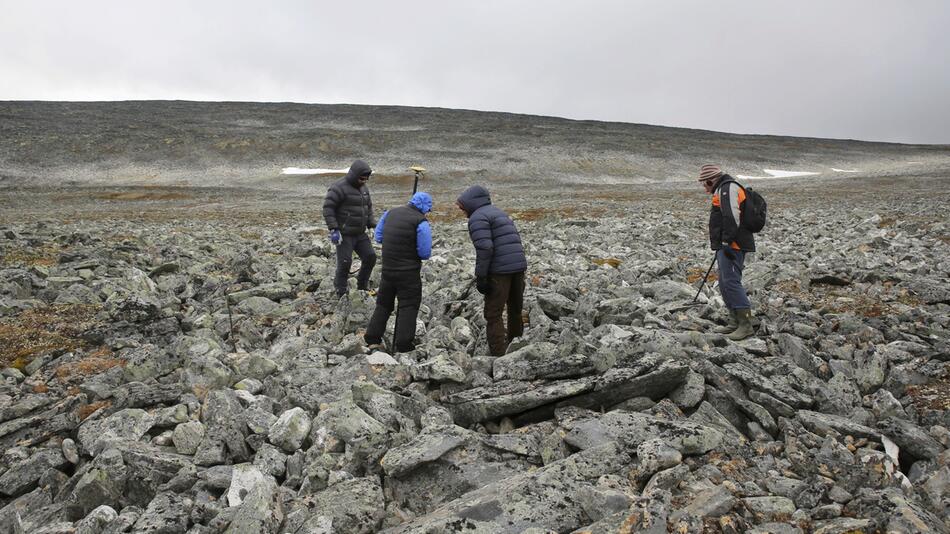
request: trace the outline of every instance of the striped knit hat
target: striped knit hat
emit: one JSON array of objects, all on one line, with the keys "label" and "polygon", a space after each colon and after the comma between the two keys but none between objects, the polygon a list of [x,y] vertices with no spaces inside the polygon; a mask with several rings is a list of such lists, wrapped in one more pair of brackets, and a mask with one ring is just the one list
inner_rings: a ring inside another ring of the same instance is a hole
[{"label": "striped knit hat", "polygon": [[710,164],[702,165],[700,173],[699,181],[703,181],[718,178],[723,174],[719,166]]}]

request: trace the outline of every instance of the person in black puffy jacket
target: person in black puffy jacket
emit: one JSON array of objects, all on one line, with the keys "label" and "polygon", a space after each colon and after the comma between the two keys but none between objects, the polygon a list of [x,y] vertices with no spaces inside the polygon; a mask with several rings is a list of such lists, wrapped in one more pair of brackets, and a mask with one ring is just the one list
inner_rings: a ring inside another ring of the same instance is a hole
[{"label": "person in black puffy jacket", "polygon": [[[486,334],[490,351],[493,356],[501,356],[505,354],[508,344],[523,333],[522,309],[527,263],[523,245],[518,231],[512,219],[502,210],[492,204],[488,190],[479,185],[474,185],[465,190],[457,199],[457,204],[468,216],[468,228],[476,253],[475,274],[477,290],[485,296],[484,315],[486,322]],[[502,316],[507,307],[507,332]]]},{"label": "person in black puffy jacket", "polygon": [[357,277],[357,289],[367,291],[370,276],[377,260],[376,254],[366,233],[366,229],[374,229],[377,223],[373,213],[373,209],[369,191],[366,185],[372,173],[368,164],[361,160],[355,160],[347,174],[329,187],[323,205],[323,215],[328,229],[331,242],[336,246],[337,263],[334,284],[337,295],[341,297],[347,294],[349,272],[352,262],[352,256],[354,249],[361,261],[361,267]]}]

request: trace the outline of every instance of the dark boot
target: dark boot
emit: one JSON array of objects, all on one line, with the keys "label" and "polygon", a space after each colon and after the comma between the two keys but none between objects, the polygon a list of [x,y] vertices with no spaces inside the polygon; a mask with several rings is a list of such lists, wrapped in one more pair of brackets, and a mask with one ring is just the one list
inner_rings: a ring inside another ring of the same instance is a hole
[{"label": "dark boot", "polygon": [[738,326],[736,330],[727,336],[731,341],[739,341],[747,338],[753,335],[753,327],[751,321],[751,309],[741,309],[736,311],[737,315],[737,320]]},{"label": "dark boot", "polygon": [[737,315],[737,311],[730,309],[729,312],[729,318],[726,325],[720,326],[713,329],[713,333],[724,334],[729,334],[735,331],[738,327]]}]

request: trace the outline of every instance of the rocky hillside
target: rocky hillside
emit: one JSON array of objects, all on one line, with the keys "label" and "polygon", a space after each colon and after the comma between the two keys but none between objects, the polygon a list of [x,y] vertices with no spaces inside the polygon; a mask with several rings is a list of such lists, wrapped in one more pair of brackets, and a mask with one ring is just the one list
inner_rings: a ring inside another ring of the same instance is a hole
[{"label": "rocky hillside", "polygon": [[381,175],[402,176],[410,164],[422,164],[440,180],[624,183],[690,180],[700,164],[714,160],[738,175],[763,176],[763,169],[810,171],[832,176],[843,170],[856,171],[855,176],[925,175],[950,170],[950,147],[731,134],[633,124],[570,120],[547,117],[441,109],[371,106],[135,101],[90,103],[0,102],[0,177],[8,182],[61,185],[67,182],[106,184],[268,185],[287,186],[279,174],[282,167],[341,168],[359,156],[368,160]]},{"label": "rocky hillside", "polygon": [[773,216],[746,271],[757,322],[757,335],[737,344],[709,331],[725,314],[718,292],[709,286],[689,305],[709,258],[703,234],[707,198],[697,191],[632,188],[517,197],[512,189],[498,203],[515,214],[529,254],[526,333],[500,358],[487,357],[480,297],[469,284],[474,256],[463,220],[443,203],[436,205],[434,257],[424,266],[424,304],[418,323],[418,349],[402,354],[366,351],[360,335],[372,310],[372,296],[354,290],[344,302],[331,298],[332,249],[320,224],[303,218],[315,200],[255,191],[167,190],[4,190],[0,210],[0,451],[0,532],[66,533],[189,532],[351,533],[744,532],[765,533],[950,532],[950,232],[948,179],[933,178],[803,182],[767,189]]},{"label": "rocky hillside", "polygon": [[[946,148],[752,136],[464,111],[344,106],[127,102],[123,103],[0,103],[0,533],[512,533],[949,533],[950,519],[950,175]],[[361,336],[374,304],[373,295],[353,289],[344,301],[332,297],[333,251],[318,212],[327,181],[280,177],[282,165],[343,167],[363,155],[378,169],[370,184],[380,209],[407,201],[409,163],[422,163],[432,170],[423,187],[433,193],[434,256],[423,267],[424,293],[416,351],[367,351]],[[744,273],[755,313],[756,335],[737,344],[711,331],[726,315],[713,274],[692,303],[711,256],[704,233],[709,201],[691,178],[707,158],[738,174],[760,175],[763,169],[858,171],[756,183],[769,202],[770,220]],[[500,358],[487,356],[481,296],[472,288],[473,250],[454,198],[471,181],[484,182],[519,225],[528,255],[525,334]]]}]

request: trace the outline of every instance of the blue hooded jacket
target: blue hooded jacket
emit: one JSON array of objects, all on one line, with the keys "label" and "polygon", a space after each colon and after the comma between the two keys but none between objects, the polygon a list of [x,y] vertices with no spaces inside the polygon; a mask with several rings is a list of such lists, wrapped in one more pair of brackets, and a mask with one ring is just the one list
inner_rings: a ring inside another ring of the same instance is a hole
[{"label": "blue hooded jacket", "polygon": [[489,192],[481,185],[474,185],[465,190],[458,198],[458,202],[468,215],[468,228],[476,253],[475,276],[479,277],[491,274],[512,274],[526,271],[527,267],[526,257],[520,235],[512,219],[502,210],[491,204]]},{"label": "blue hooded jacket", "polygon": [[[431,258],[432,240],[431,226],[427,220],[423,220],[416,228],[416,250],[420,259],[427,259]],[[432,198],[427,192],[417,192],[411,198],[408,205],[414,208],[424,215],[430,212],[432,208]],[[375,228],[374,237],[377,243],[383,243],[383,232],[385,224],[389,211],[383,214]]]}]

